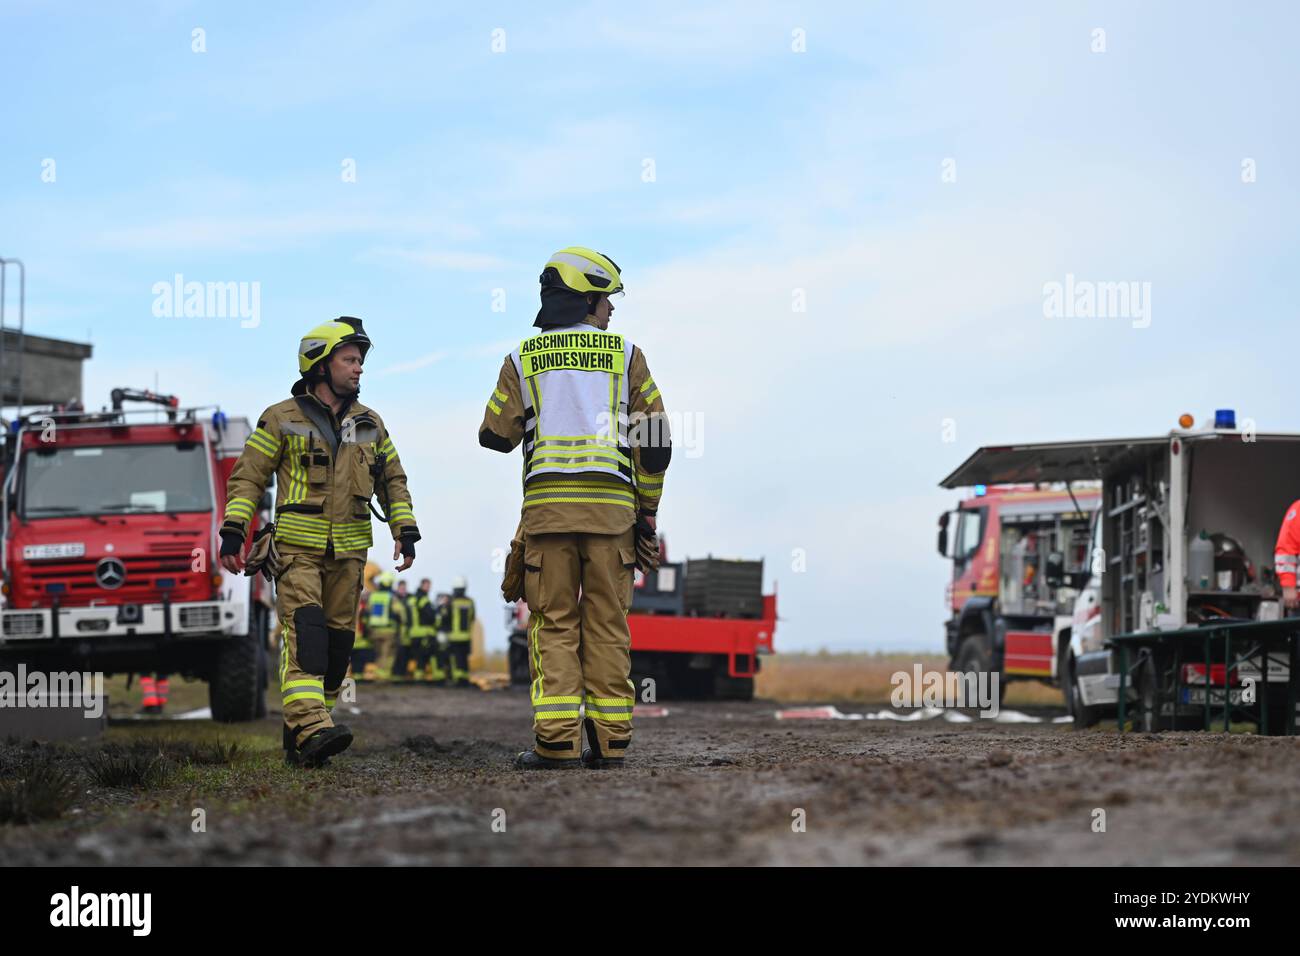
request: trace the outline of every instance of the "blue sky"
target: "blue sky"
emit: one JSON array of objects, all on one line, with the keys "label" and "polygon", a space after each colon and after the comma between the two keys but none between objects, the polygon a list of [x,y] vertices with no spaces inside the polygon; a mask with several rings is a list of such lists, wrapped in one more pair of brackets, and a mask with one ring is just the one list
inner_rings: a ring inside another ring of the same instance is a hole
[{"label": "blue sky", "polygon": [[[113,385],[153,387],[251,416],[288,393],[301,332],[339,313],[362,316],[375,339],[362,396],[387,419],[409,473],[424,540],[415,569],[442,583],[463,572],[499,645],[492,550],[505,544],[516,522],[518,460],[478,449],[474,435],[503,354],[531,329],[539,270],[553,250],[575,243],[601,249],[621,264],[628,289],[613,326],[643,346],[670,411],[693,416],[698,454],[673,459],[660,520],[673,556],[764,556],[783,605],[778,648],[940,649],[945,565],[933,551],[935,516],[957,500],[935,484],[981,443],[1165,432],[1181,412],[1233,406],[1265,428],[1300,429],[1286,349],[1297,311],[1297,8],[1287,4],[938,4],[778,3],[541,5],[137,3],[128,7],[7,0],[0,10],[0,254],[27,262],[29,331],[94,343],[85,378],[88,403],[102,403]],[[152,286],[179,273],[188,280],[261,283],[261,321],[154,317]],[[1042,286],[1066,278],[1151,283],[1151,320],[1044,317]]]}]

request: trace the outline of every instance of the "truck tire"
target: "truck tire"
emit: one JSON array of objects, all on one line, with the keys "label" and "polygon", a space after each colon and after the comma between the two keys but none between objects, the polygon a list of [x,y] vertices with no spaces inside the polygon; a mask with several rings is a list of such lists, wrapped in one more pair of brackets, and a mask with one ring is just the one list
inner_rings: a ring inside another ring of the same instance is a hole
[{"label": "truck tire", "polygon": [[[1280,700],[1270,699],[1268,711],[1268,736],[1282,736],[1286,734],[1286,689],[1282,688],[1272,688],[1271,697],[1280,697]],[[1300,730],[1300,718],[1298,718],[1297,726]]]},{"label": "truck tire", "polygon": [[732,677],[725,673],[715,675],[714,686],[714,696],[719,699],[749,701],[754,698],[754,679],[750,677]]},{"label": "truck tire", "polygon": [[258,690],[255,711],[255,719],[262,719],[268,716],[267,699],[267,690],[269,678],[268,665],[268,654],[264,645],[258,644]]},{"label": "truck tire", "polygon": [[1073,691],[1070,666],[1072,658],[1070,651],[1070,639],[1071,631],[1067,628],[1060,632],[1058,636],[1058,649],[1056,671],[1056,684],[1062,692],[1063,702],[1068,715],[1073,717]]},{"label": "truck tire", "polygon": [[512,636],[508,648],[508,668],[511,686],[527,686],[531,680],[527,641],[526,637],[521,641]]},{"label": "truck tire", "polygon": [[[991,666],[991,653],[987,646],[985,636],[980,632],[965,637],[960,645],[953,670],[958,673],[990,674],[990,680],[993,673]],[[1005,699],[1008,682],[1003,674],[998,674],[998,704],[1001,705]]]},{"label": "truck tire", "polygon": [[263,605],[254,601],[250,619],[250,634],[256,641],[259,649],[258,658],[258,694],[255,715],[257,719],[265,718],[268,713],[266,697],[269,680],[268,650],[270,610]]},{"label": "truck tire", "polygon": [[1067,679],[1065,690],[1068,702],[1068,709],[1076,729],[1087,729],[1097,724],[1100,717],[1099,708],[1084,704],[1076,673],[1074,659],[1071,654],[1068,663]]},{"label": "truck tire", "polygon": [[983,634],[973,634],[963,639],[960,645],[955,663],[954,670],[959,673],[986,673],[990,671],[991,661],[989,653],[985,646]]},{"label": "truck tire", "polygon": [[253,634],[242,636],[235,636],[222,643],[217,654],[216,666],[209,680],[210,707],[214,721],[226,723],[244,722],[256,719],[261,678],[258,665],[264,651]]}]

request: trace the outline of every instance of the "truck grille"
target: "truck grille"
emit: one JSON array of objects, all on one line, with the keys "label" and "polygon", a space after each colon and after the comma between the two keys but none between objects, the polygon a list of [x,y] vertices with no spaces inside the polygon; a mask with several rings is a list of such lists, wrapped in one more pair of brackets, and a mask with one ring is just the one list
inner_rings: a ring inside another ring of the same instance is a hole
[{"label": "truck grille", "polygon": [[38,636],[42,629],[42,615],[34,613],[27,613],[11,612],[4,615],[3,622],[3,632],[6,637],[25,637]]},{"label": "truck grille", "polygon": [[218,626],[220,619],[219,608],[214,606],[206,607],[182,607],[179,612],[179,625],[182,630],[197,629],[213,629]]},{"label": "truck grille", "polygon": [[[94,577],[98,558],[25,563],[18,572],[15,590],[17,600],[47,606],[56,595],[63,605],[79,605],[111,596],[113,603],[153,603],[160,599],[159,581],[171,579],[170,593],[173,601],[204,599],[211,596],[205,575],[192,570],[192,560],[189,552],[179,554],[174,552],[168,554],[117,556],[126,568],[126,577],[121,587],[109,590],[101,587]],[[46,589],[49,584],[62,585],[61,593],[56,594]]]}]

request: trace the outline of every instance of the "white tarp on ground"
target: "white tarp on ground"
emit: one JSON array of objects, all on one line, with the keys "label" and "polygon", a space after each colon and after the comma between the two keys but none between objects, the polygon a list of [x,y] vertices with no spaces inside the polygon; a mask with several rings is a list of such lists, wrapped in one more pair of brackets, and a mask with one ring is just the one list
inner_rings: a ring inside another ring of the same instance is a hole
[{"label": "white tarp on ground", "polygon": [[[137,713],[129,715],[124,719],[151,721],[176,720],[207,720],[212,718],[210,706],[180,713],[147,714]],[[114,720],[121,719],[115,717]]]},{"label": "white tarp on ground", "polygon": [[[797,708],[776,711],[775,716],[777,720],[800,719],[825,720],[878,720],[915,721],[939,718],[948,722],[959,723],[972,722],[975,718],[958,710],[952,709],[926,707],[909,710],[884,709],[867,713],[842,713],[833,704],[815,707]],[[1001,709],[995,717],[987,718],[997,723],[1040,723],[1045,722],[1062,723],[1071,721],[1070,716],[1059,716],[1051,719],[1029,715],[1018,711]]]}]

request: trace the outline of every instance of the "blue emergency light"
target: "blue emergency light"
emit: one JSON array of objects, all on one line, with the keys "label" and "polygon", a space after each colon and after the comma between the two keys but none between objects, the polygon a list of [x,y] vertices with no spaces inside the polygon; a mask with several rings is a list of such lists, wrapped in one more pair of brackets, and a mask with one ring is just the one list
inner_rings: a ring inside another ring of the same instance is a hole
[{"label": "blue emergency light", "polygon": [[987,491],[987,487],[983,484],[979,484],[974,487],[974,492],[977,497],[985,496]]},{"label": "blue emergency light", "polygon": [[1216,409],[1215,414],[1215,429],[1233,429],[1236,427],[1235,418],[1235,411],[1232,409]]}]

